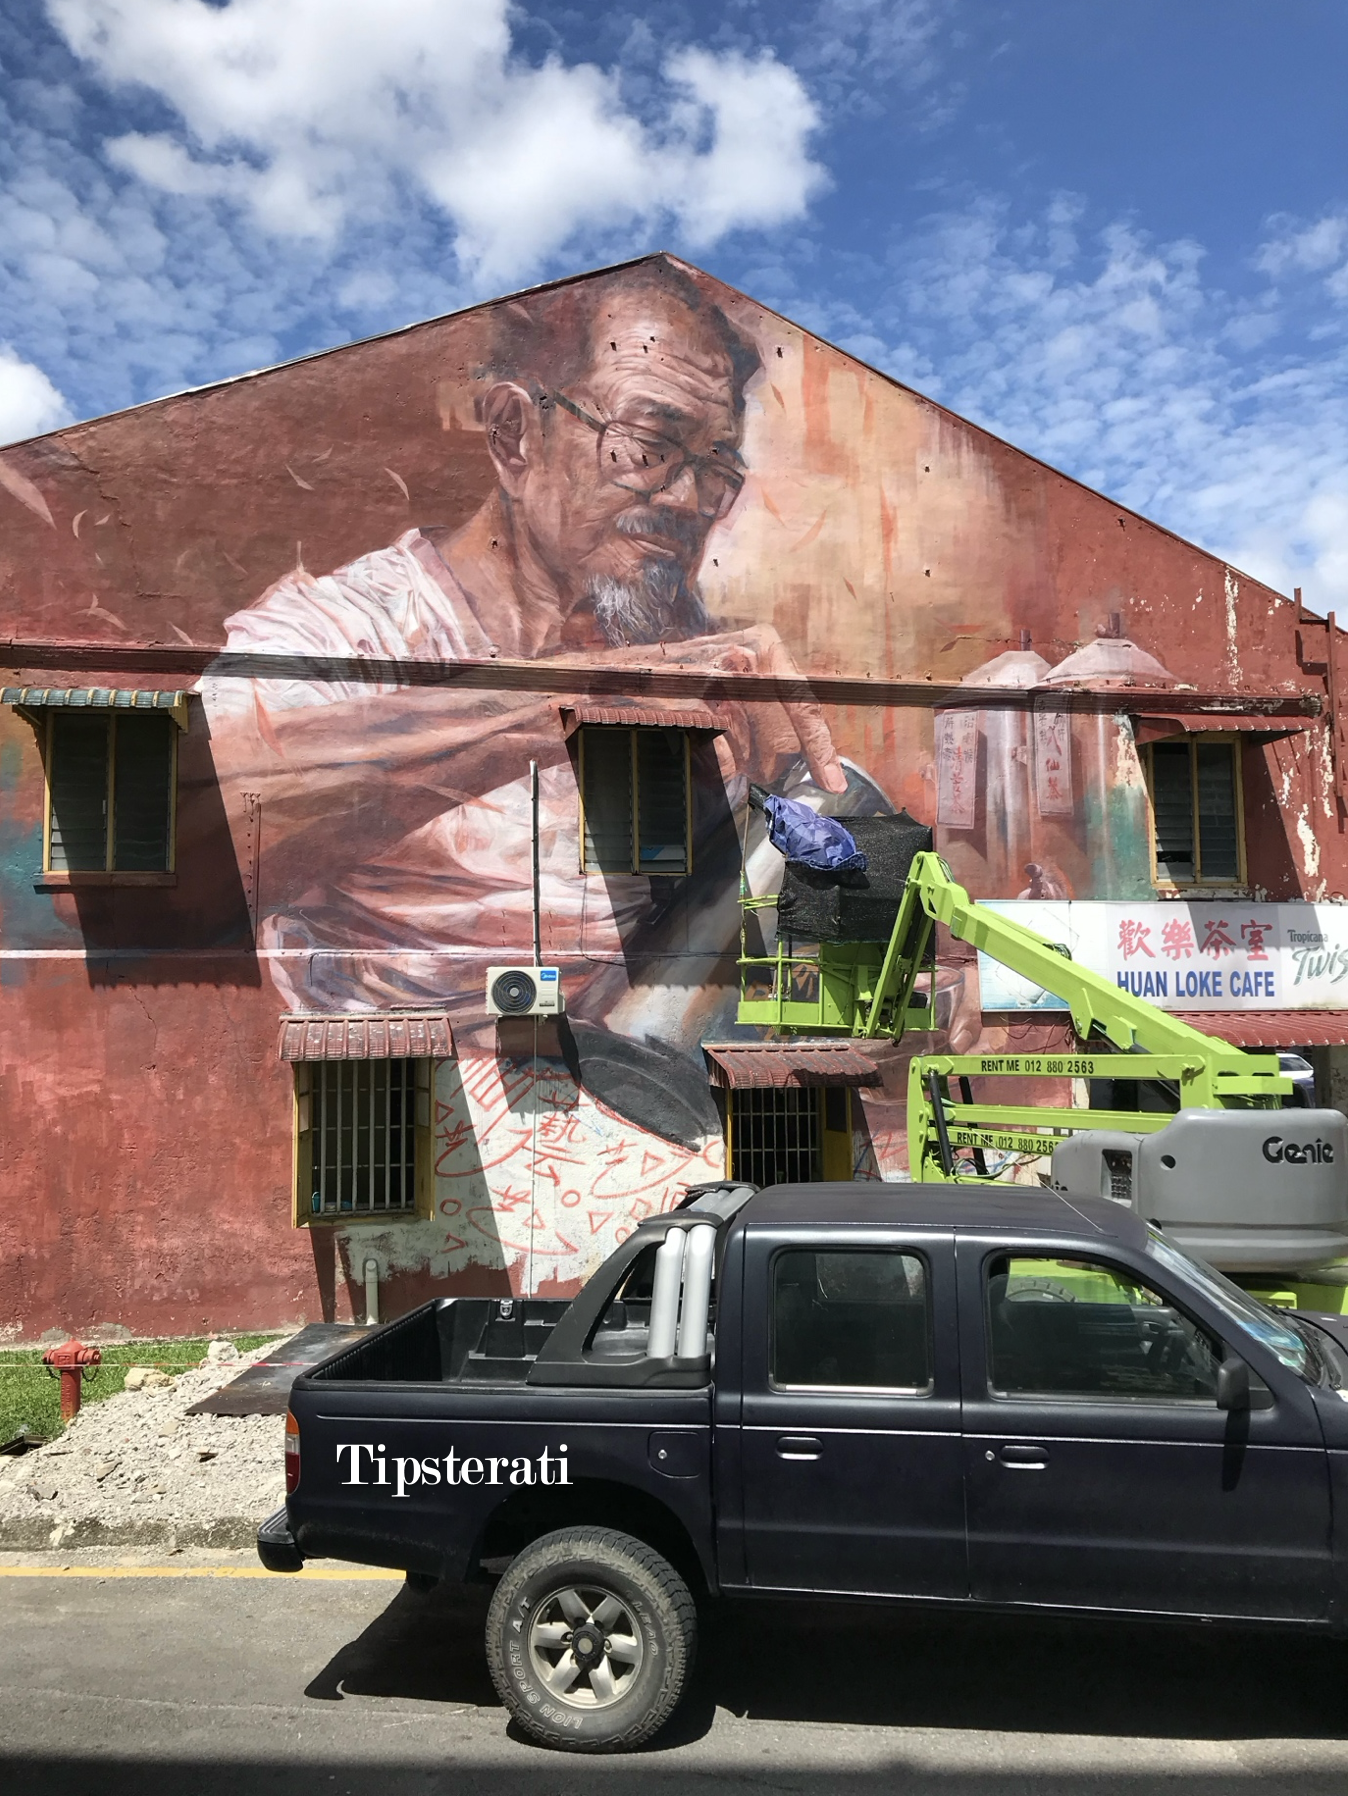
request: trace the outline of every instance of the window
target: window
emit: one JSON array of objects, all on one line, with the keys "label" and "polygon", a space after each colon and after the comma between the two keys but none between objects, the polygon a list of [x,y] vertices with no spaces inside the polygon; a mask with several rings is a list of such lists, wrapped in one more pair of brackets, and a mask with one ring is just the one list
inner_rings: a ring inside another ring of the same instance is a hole
[{"label": "window", "polygon": [[734,1090],[731,1094],[731,1177],[761,1186],[816,1181],[822,1177],[820,1090],[794,1087],[765,1087]]},{"label": "window", "polygon": [[854,1172],[850,1090],[844,1086],[812,1087],[768,1086],[731,1089],[729,1096],[727,1175],[760,1186],[828,1180],[851,1181]]},{"label": "window", "polygon": [[1163,884],[1240,884],[1245,876],[1238,742],[1201,735],[1153,744],[1148,749],[1148,780],[1152,807],[1156,880]]},{"label": "window", "polygon": [[1310,1358],[1306,1343],[1278,1310],[1252,1296],[1204,1260],[1192,1258],[1161,1232],[1150,1227],[1146,1251],[1168,1269],[1198,1287],[1238,1328],[1250,1332],[1289,1369],[1305,1378]]},{"label": "window", "polygon": [[45,750],[47,805],[43,871],[62,873],[163,873],[173,870],[177,725],[168,714],[139,715],[114,711],[53,712],[47,714]]},{"label": "window", "polygon": [[1030,1395],[1087,1400],[1214,1400],[1220,1353],[1204,1332],[1160,1295],[1128,1274],[1098,1263],[1003,1256],[991,1262],[986,1286],[991,1387],[998,1395]]},{"label": "window", "polygon": [[682,728],[587,726],[580,731],[583,867],[586,873],[683,875],[691,871],[691,822],[688,732]]},{"label": "window", "polygon": [[297,1222],[413,1214],[427,1210],[434,1175],[430,1126],[432,1061],[424,1060],[352,1059],[303,1063],[296,1066]]},{"label": "window", "polygon": [[929,1287],[924,1264],[916,1254],[892,1250],[787,1250],[780,1252],[774,1261],[771,1365],[773,1384],[800,1387],[873,1388],[922,1392],[930,1388],[931,1367]]}]

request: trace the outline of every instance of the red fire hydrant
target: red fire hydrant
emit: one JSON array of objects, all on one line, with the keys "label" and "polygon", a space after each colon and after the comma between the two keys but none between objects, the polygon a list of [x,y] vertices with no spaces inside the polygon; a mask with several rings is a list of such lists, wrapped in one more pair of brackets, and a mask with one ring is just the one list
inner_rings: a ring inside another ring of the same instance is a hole
[{"label": "red fire hydrant", "polygon": [[42,1362],[53,1376],[59,1372],[61,1383],[60,1399],[62,1420],[69,1423],[78,1413],[81,1405],[83,1383],[94,1376],[101,1363],[101,1350],[96,1347],[87,1347],[72,1339],[44,1353]]}]

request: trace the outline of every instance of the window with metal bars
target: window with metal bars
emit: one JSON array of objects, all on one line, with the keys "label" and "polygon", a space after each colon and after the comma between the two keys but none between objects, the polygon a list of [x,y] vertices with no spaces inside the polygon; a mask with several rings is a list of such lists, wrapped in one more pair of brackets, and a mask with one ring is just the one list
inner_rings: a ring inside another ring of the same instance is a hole
[{"label": "window with metal bars", "polygon": [[822,1178],[821,1092],[817,1089],[784,1086],[734,1089],[730,1094],[731,1150],[731,1177],[764,1187],[782,1183],[813,1182]]},{"label": "window with metal bars", "polygon": [[585,873],[683,875],[691,870],[691,822],[688,732],[684,729],[598,725],[580,730],[580,778],[582,802],[582,863]]},{"label": "window with metal bars", "polygon": [[48,713],[46,741],[47,811],[43,870],[57,873],[172,872],[177,726],[168,715],[109,712]]},{"label": "window with metal bars", "polygon": [[432,1065],[430,1061],[369,1059],[313,1062],[296,1067],[298,1165],[297,1170],[298,1221],[415,1214],[430,1177],[430,1084]]},{"label": "window with metal bars", "polygon": [[1245,873],[1238,743],[1200,735],[1152,744],[1148,751],[1148,779],[1152,808],[1156,878],[1160,884],[1243,884]]}]

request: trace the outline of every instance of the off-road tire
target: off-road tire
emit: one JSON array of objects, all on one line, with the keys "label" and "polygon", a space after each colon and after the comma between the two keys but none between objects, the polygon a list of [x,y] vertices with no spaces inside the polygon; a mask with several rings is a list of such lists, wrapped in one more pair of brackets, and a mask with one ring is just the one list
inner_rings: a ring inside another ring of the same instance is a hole
[{"label": "off-road tire", "polygon": [[[685,1581],[665,1559],[641,1541],[615,1530],[597,1527],[571,1527],[540,1537],[520,1552],[499,1581],[490,1606],[485,1631],[486,1654],[491,1677],[502,1702],[521,1729],[538,1742],[557,1749],[594,1753],[632,1750],[653,1736],[670,1717],[686,1688],[696,1652],[697,1609]],[[539,1673],[530,1646],[530,1626],[558,1591],[577,1587],[611,1593],[638,1629],[642,1655],[630,1687],[605,1705],[589,1710],[554,1695]]]}]

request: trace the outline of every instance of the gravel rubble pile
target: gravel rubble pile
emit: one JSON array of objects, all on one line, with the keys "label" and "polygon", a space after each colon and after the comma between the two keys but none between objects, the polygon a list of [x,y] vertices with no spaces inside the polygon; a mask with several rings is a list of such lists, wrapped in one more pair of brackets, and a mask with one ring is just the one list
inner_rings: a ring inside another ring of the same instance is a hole
[{"label": "gravel rubble pile", "polygon": [[114,1545],[152,1545],[169,1548],[249,1546],[259,1521],[284,1501],[283,1417],[186,1416],[187,1409],[275,1350],[273,1341],[243,1354],[224,1343],[212,1343],[212,1358],[163,1386],[129,1390],[86,1405],[57,1441],[19,1457],[0,1459],[0,1548],[27,1549]]}]

